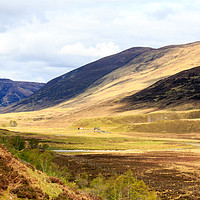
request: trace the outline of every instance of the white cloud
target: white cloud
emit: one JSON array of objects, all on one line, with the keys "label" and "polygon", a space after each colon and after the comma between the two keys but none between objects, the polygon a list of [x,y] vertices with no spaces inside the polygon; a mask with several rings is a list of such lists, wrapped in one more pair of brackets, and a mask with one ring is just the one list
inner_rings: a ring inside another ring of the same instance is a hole
[{"label": "white cloud", "polygon": [[6,65],[2,65],[1,61],[0,63],[1,67],[1,78],[8,78],[13,80],[28,81],[46,82],[47,80],[52,79],[56,77],[69,71],[69,69],[63,67],[59,67],[49,66],[47,63],[35,61],[25,62],[18,62],[8,61],[7,60]]},{"label": "white cloud", "polygon": [[72,55],[94,57],[102,57],[114,54],[119,52],[120,50],[119,46],[115,45],[113,42],[110,42],[106,43],[99,43],[94,47],[86,47],[81,43],[76,43],[72,45],[66,45],[61,49],[59,53],[62,54]]},{"label": "white cloud", "polygon": [[166,0],[162,1],[156,0],[126,0],[122,1],[116,0],[56,0],[43,0],[39,1],[31,0],[8,0],[6,1],[0,0],[0,77],[14,78],[16,80],[42,80],[47,81],[70,70],[74,67],[78,67],[94,60],[120,51],[135,46],[145,46],[158,47],[170,44],[185,43],[199,40],[200,24],[200,4],[198,0],[191,1],[189,0]]}]

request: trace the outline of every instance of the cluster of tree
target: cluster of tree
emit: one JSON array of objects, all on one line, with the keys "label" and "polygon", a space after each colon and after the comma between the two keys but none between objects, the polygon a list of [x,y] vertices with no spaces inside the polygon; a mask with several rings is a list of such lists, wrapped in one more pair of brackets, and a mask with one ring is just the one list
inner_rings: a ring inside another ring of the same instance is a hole
[{"label": "cluster of tree", "polygon": [[42,145],[38,143],[41,142],[37,139],[33,138],[26,139],[26,140],[20,136],[8,137],[2,136],[1,139],[1,143],[2,143],[6,146],[8,150],[12,152],[16,150],[19,151],[23,150],[24,149],[42,149],[44,150],[48,148],[49,147],[48,144],[44,144]]},{"label": "cluster of tree", "polygon": [[151,191],[147,185],[142,181],[138,181],[134,176],[131,170],[130,170],[123,174],[119,175],[114,175],[106,179],[103,175],[99,174],[99,176],[90,181],[88,175],[84,172],[81,174],[76,175],[73,179],[75,179],[70,184],[69,180],[71,176],[69,169],[64,168],[60,168],[54,161],[55,156],[56,156],[54,152],[48,151],[41,151],[38,149],[26,149],[18,154],[19,157],[27,162],[28,162],[35,166],[37,169],[47,173],[50,176],[55,176],[61,179],[65,183],[76,189],[78,188],[87,193],[92,193],[101,197],[106,200],[156,200],[157,198],[155,192]]},{"label": "cluster of tree", "polygon": [[57,175],[58,167],[53,161],[54,157],[55,156],[53,152],[49,151],[42,151],[39,149],[25,149],[24,151],[18,152],[17,156],[21,159],[33,165],[36,169],[41,171],[47,173],[48,175],[55,176]]},{"label": "cluster of tree", "polygon": [[[142,181],[138,181],[134,176],[131,170],[130,170],[123,174],[119,175],[114,175],[106,179],[103,175],[99,174],[100,175],[92,180],[89,180],[88,175],[84,172],[81,174],[79,174],[72,178],[69,169],[65,168],[60,168],[55,162],[55,158],[56,154],[54,152],[46,150],[42,150],[38,140],[32,138],[25,141],[21,136],[17,136],[7,139],[4,137],[1,138],[1,143],[4,143],[7,148],[21,159],[29,163],[39,170],[46,173],[50,176],[58,177],[60,179],[66,184],[72,187],[80,189],[88,193],[92,193],[101,197],[106,200],[156,200],[157,198],[155,192],[150,191],[149,187]],[[69,182],[69,180],[73,180],[73,182]]]},{"label": "cluster of tree", "polygon": [[[157,198],[155,192],[151,191],[150,190],[148,186],[142,181],[138,181],[134,176],[131,170],[129,170],[125,173],[120,175],[114,175],[107,179],[102,175],[101,174],[96,178],[91,181],[87,187],[86,191],[100,196],[104,199],[109,200],[156,200]],[[85,186],[87,182],[87,177],[85,173],[83,173],[81,177],[77,181],[79,186],[83,188],[85,188]]]}]

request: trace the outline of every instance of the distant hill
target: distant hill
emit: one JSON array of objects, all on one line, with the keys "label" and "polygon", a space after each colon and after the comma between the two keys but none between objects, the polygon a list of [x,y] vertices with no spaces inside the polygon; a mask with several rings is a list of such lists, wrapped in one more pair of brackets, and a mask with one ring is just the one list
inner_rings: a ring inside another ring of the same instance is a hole
[{"label": "distant hill", "polygon": [[125,110],[144,108],[154,107],[163,108],[171,106],[176,106],[182,104],[189,103],[200,104],[200,67],[196,67],[188,70],[185,70],[174,75],[159,81],[145,89],[133,95],[126,97],[121,101],[126,103]]},{"label": "distant hill", "polygon": [[46,85],[29,97],[23,100],[1,110],[1,112],[14,112],[38,110],[51,107],[61,108],[60,111],[64,108],[67,109],[67,116],[76,120],[80,117],[105,116],[114,115],[118,113],[114,111],[120,106],[116,100],[122,99],[126,96],[132,95],[141,90],[145,89],[159,80],[168,77],[177,73],[200,65],[200,42],[194,42],[194,43],[179,45],[172,45],[156,49],[145,47],[137,47],[129,49],[115,55],[109,56],[83,66],[50,81]]},{"label": "distant hill", "polygon": [[0,79],[0,107],[5,107],[9,105],[17,102],[29,96],[38,90],[43,86],[45,85],[44,83],[26,82],[14,81],[7,79]]}]

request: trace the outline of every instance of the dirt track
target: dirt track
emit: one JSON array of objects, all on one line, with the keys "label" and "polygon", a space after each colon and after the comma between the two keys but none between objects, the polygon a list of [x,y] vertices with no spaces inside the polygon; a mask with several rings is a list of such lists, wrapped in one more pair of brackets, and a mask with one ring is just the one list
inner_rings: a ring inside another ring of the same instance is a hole
[{"label": "dirt track", "polygon": [[189,152],[178,152],[160,151],[155,152],[138,153],[126,154],[101,154],[73,155],[59,156],[57,161],[60,165],[68,167],[75,176],[76,173],[80,173],[84,171],[88,174],[91,179],[100,173],[101,173],[105,176],[109,176],[114,173],[118,173],[119,174],[131,169],[139,180],[144,180],[148,184],[150,188],[157,191],[161,199],[200,199],[200,174],[199,170],[200,166],[200,154]]}]

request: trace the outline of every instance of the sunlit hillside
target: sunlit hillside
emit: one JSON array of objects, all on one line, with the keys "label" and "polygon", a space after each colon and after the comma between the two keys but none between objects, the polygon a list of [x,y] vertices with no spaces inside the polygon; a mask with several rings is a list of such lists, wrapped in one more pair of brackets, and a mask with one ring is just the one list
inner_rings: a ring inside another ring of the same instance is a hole
[{"label": "sunlit hillside", "polygon": [[[53,127],[67,127],[80,119],[87,118],[111,116],[131,115],[135,114],[146,113],[156,110],[156,106],[150,109],[146,108],[138,110],[119,111],[119,109],[122,105],[119,100],[126,96],[131,95],[151,85],[159,80],[184,70],[192,68],[200,65],[200,42],[183,45],[171,46],[150,50],[143,53],[133,59],[125,65],[117,69],[97,80],[86,90],[77,96],[57,105],[53,107],[31,112],[3,114],[0,117],[1,124],[8,124],[10,120],[14,119],[18,121],[19,125],[22,124],[28,127],[34,125],[34,126]],[[178,108],[185,110],[193,105],[187,105],[185,101],[185,106]]]},{"label": "sunlit hillside", "polygon": [[[184,70],[192,68],[200,65],[200,42],[190,44],[177,46],[172,46],[164,48],[159,49],[154,51],[149,54],[149,52],[143,54],[135,60],[135,59],[123,67],[120,68],[107,75],[100,80],[82,94],[78,96],[55,107],[57,109],[59,108],[68,109],[67,114],[71,119],[74,118],[74,120],[78,118],[90,117],[105,116],[113,116],[120,115],[146,113],[155,109],[148,109],[134,110],[123,112],[116,112],[121,105],[116,103],[116,99],[120,99],[128,95],[133,94],[145,88],[159,80]],[[187,109],[187,106],[183,108],[183,109]],[[188,107],[192,107],[189,104]]]}]

